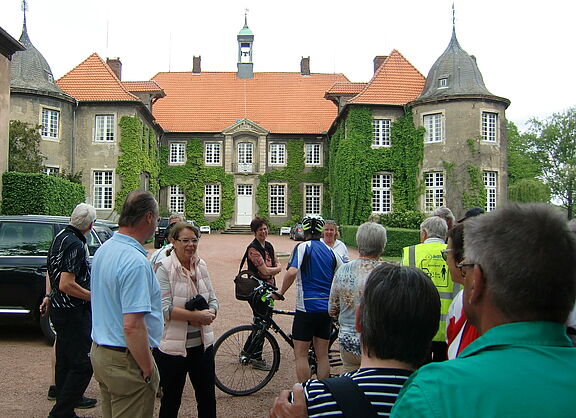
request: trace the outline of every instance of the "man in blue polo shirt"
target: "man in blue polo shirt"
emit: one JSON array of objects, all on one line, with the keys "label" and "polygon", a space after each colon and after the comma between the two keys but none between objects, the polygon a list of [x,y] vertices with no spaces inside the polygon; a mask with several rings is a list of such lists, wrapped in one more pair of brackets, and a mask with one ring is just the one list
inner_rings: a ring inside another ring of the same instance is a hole
[{"label": "man in blue polo shirt", "polygon": [[306,242],[297,245],[294,249],[284,277],[280,293],[284,294],[296,279],[297,288],[296,309],[292,331],[294,347],[297,379],[301,382],[310,378],[310,371],[308,361],[308,349],[313,341],[317,359],[317,372],[318,378],[325,378],[329,376],[329,364],[328,353],[331,324],[331,319],[328,313],[328,303],[332,281],[335,271],[342,263],[341,258],[335,256],[331,248],[319,240],[324,226],[324,220],[320,217],[305,217],[302,223]]},{"label": "man in blue polo shirt", "polygon": [[119,231],[97,251],[93,261],[92,272],[92,339],[91,359],[95,378],[100,383],[103,417],[153,417],[155,396],[159,385],[159,374],[150,349],[158,346],[162,337],[163,323],[160,288],[142,245],[154,233],[159,215],[158,204],[149,192],[133,191],[126,197],[119,220]]}]

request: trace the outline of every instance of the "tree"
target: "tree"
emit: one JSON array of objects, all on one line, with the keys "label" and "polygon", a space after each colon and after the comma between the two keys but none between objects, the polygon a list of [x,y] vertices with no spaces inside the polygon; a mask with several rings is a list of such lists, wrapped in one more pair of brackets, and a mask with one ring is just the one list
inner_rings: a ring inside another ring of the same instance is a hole
[{"label": "tree", "polygon": [[512,122],[508,122],[508,183],[511,185],[523,179],[533,179],[542,176],[542,165],[538,158],[538,154],[531,147],[533,140],[533,134],[527,133],[520,133],[516,125]]},{"label": "tree", "polygon": [[543,182],[537,179],[523,178],[510,185],[508,189],[508,200],[526,203],[537,202],[547,203],[550,201],[551,193],[549,186]]},{"label": "tree", "polygon": [[46,158],[40,151],[40,144],[41,138],[40,131],[41,125],[34,126],[28,123],[16,120],[11,120],[9,128],[9,152],[8,171],[26,172],[35,173],[41,173],[44,167],[43,162]]},{"label": "tree", "polygon": [[542,122],[535,118],[530,120],[530,131],[533,135],[531,144],[537,152],[542,163],[543,175],[545,181],[550,187],[553,196],[560,200],[566,206],[568,219],[572,219],[574,201],[576,193],[576,106],[563,112],[556,113]]}]

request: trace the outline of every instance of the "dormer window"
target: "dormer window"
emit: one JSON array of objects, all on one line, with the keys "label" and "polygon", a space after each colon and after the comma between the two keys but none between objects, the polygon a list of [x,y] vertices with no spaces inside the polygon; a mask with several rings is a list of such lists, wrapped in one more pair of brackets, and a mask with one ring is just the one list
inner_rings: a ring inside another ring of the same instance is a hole
[{"label": "dormer window", "polygon": [[438,88],[447,88],[448,86],[448,77],[440,77],[438,81]]},{"label": "dormer window", "polygon": [[53,83],[54,81],[53,75],[48,71],[46,70],[44,70],[46,74],[46,79],[47,77],[48,82]]}]

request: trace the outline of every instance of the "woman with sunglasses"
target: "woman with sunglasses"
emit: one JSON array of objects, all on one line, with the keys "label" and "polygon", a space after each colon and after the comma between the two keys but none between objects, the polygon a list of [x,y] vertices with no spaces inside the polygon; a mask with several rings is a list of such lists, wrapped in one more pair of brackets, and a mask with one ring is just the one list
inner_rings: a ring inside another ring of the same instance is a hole
[{"label": "woman with sunglasses", "polygon": [[[449,308],[446,323],[446,334],[448,349],[448,359],[454,359],[466,346],[479,337],[479,334],[475,327],[470,324],[467,319],[463,309],[463,289],[461,289],[452,302]],[[442,250],[442,255],[448,266],[452,280],[457,283],[463,286],[467,265],[462,263],[464,256],[464,245],[463,238],[464,224],[458,224],[448,232],[447,246],[445,250]]]},{"label": "woman with sunglasses", "polygon": [[187,373],[193,386],[197,403],[198,416],[202,418],[216,417],[215,376],[214,354],[213,349],[214,336],[211,324],[215,319],[218,308],[218,303],[205,262],[197,254],[200,235],[198,228],[182,221],[173,226],[169,238],[173,247],[161,261],[156,274],[161,287],[164,322],[164,331],[160,346],[153,352],[159,371],[162,394],[159,417],[177,417]]}]

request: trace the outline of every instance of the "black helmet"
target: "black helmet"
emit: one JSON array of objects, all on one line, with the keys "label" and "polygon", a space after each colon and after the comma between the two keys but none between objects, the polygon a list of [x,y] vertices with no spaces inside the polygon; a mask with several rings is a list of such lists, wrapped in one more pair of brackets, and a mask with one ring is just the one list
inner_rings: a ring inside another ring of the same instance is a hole
[{"label": "black helmet", "polygon": [[315,217],[311,216],[308,216],[303,219],[302,224],[302,228],[304,231],[306,233],[314,234],[323,232],[324,228],[325,222],[323,218],[319,216]]}]

